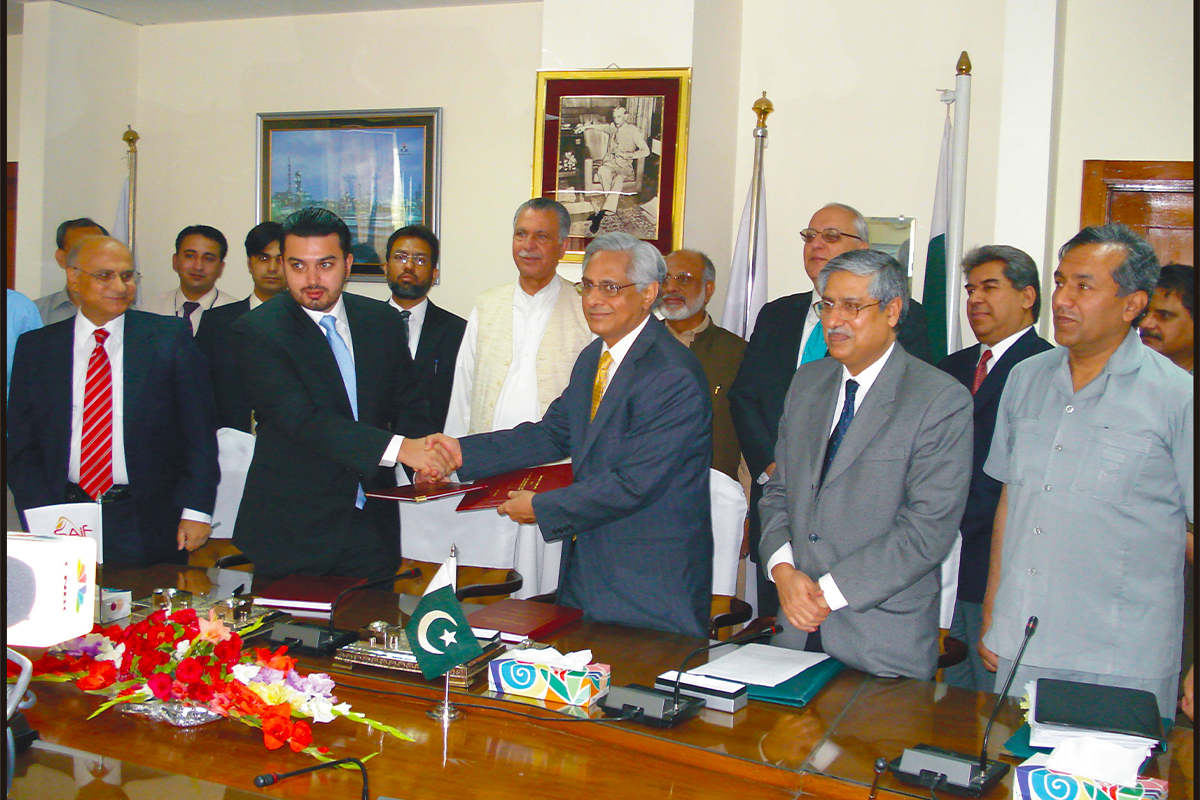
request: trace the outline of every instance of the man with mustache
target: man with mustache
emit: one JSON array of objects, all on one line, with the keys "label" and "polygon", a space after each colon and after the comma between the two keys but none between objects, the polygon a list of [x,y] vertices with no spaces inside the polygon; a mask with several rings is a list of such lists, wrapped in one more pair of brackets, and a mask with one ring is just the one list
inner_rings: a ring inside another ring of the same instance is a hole
[{"label": "man with mustache", "polygon": [[1150,300],[1148,311],[1141,322],[1139,331],[1143,342],[1152,349],[1167,357],[1178,366],[1192,373],[1194,368],[1194,267],[1178,264],[1169,264],[1162,267],[1158,283]]},{"label": "man with mustache", "polygon": [[737,481],[741,457],[729,407],[728,392],[737,373],[746,345],[740,337],[716,325],[705,309],[715,290],[716,269],[708,255],[692,250],[678,250],[666,257],[667,277],[663,283],[657,309],[671,334],[694,353],[700,361],[709,385],[709,394],[713,407],[713,467]]},{"label": "man with mustache", "polygon": [[1143,345],[1132,325],[1140,318],[1156,285],[1160,266],[1150,244],[1121,224],[1085,228],[1059,250],[1052,304],[1055,340],[1062,346],[1023,361],[1012,370],[1003,394],[985,472],[1004,484],[995,519],[979,651],[1000,686],[1008,676],[1031,614],[1041,621],[1011,685],[1018,696],[1029,680],[1046,677],[1142,689],[1156,694],[1162,717],[1174,717],[1179,683],[1186,527],[1193,518],[1193,389],[1191,377]]},{"label": "man with mustache", "polygon": [[216,284],[223,273],[228,246],[226,238],[219,230],[207,225],[191,225],[181,230],[176,239],[176,251],[172,258],[172,268],[179,276],[179,286],[145,302],[145,311],[185,319],[193,336],[198,332],[203,314],[213,308],[236,302],[234,297],[216,289]]},{"label": "man with mustache", "polygon": [[830,357],[799,366],[786,397],[775,450],[777,465],[763,493],[761,560],[778,587],[783,631],[774,639],[777,645],[830,654],[853,668],[884,677],[933,678],[939,653],[939,567],[952,548],[968,494],[972,448],[971,396],[956,380],[910,355],[896,338],[907,299],[907,280],[901,265],[885,253],[855,249],[831,259],[817,275],[818,313]]},{"label": "man with mustache", "polygon": [[[518,280],[480,293],[469,317],[458,356],[445,433],[454,437],[505,429],[540,420],[550,405],[567,387],[577,356],[594,339],[572,284],[556,274],[557,265],[566,253],[571,219],[565,207],[549,198],[534,198],[519,206],[513,220],[512,257],[518,271]],[[517,568],[525,578],[521,598],[552,591],[557,587],[561,543],[546,543],[535,524],[523,525],[498,517],[473,523],[470,530],[455,530],[460,563],[501,568]]]},{"label": "man with mustache", "polygon": [[462,318],[433,304],[427,297],[432,285],[439,281],[439,241],[430,229],[421,225],[411,225],[399,229],[390,236],[387,244],[385,270],[391,293],[388,304],[397,310],[404,322],[408,346],[429,406],[431,418],[438,429],[444,428],[452,390],[456,360],[466,324]]}]

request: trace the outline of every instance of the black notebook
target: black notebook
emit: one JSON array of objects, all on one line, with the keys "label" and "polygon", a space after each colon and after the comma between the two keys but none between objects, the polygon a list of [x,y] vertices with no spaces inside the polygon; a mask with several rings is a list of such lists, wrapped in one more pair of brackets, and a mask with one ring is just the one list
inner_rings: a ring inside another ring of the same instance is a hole
[{"label": "black notebook", "polygon": [[1034,726],[1047,726],[1062,733],[1085,731],[1144,738],[1160,749],[1165,748],[1165,734],[1155,695],[1147,691],[1062,680],[1041,678],[1037,682],[1033,719]]}]

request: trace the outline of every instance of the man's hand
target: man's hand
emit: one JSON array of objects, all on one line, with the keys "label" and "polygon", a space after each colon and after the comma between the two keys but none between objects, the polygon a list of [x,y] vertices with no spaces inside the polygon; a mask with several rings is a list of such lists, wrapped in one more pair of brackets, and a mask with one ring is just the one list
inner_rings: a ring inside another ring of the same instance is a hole
[{"label": "man's hand", "polygon": [[1194,664],[1189,670],[1185,678],[1183,685],[1183,695],[1180,701],[1180,708],[1188,718],[1194,721]]},{"label": "man's hand", "polygon": [[764,473],[769,477],[767,478],[772,477],[777,466],[777,462],[772,462],[764,469]]},{"label": "man's hand", "polygon": [[195,551],[206,543],[211,535],[212,529],[211,524],[181,518],[177,531],[177,550]]},{"label": "man's hand", "polygon": [[983,617],[980,632],[980,636],[977,645],[977,651],[981,658],[985,669],[992,673],[997,672],[998,668],[998,655],[986,647],[983,643],[983,639],[990,628],[992,620],[991,617],[991,603],[985,601],[983,609]]},{"label": "man's hand", "polygon": [[456,463],[445,448],[434,447],[427,444],[430,437],[418,439],[405,437],[398,454],[398,460],[418,473],[419,481],[443,480],[461,464],[461,458]]},{"label": "man's hand", "polygon": [[461,447],[458,440],[441,433],[435,433],[425,438],[425,446],[427,450],[436,450],[451,466],[453,471],[462,466],[463,462]]},{"label": "man's hand", "polygon": [[536,522],[532,501],[535,493],[531,491],[523,490],[509,492],[509,500],[500,505],[496,511],[501,515],[507,516],[514,521],[523,524],[532,524]]},{"label": "man's hand", "polygon": [[810,633],[814,632],[830,613],[830,609],[817,582],[790,564],[780,563],[773,568],[771,574],[777,586],[781,608],[791,624],[798,629]]}]

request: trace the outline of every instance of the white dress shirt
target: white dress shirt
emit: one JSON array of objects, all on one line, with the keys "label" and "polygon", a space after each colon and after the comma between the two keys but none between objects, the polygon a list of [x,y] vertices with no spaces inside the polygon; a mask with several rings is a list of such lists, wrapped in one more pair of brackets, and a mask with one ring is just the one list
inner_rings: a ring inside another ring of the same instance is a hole
[{"label": "white dress shirt", "polygon": [[1011,346],[1033,327],[1029,326],[1009,336],[994,345],[981,344],[980,357],[987,350],[991,350],[992,356],[984,368],[989,373],[995,365]]},{"label": "white dress shirt", "polygon": [[408,311],[409,317],[407,322],[408,330],[408,347],[411,357],[415,359],[428,308],[427,298],[422,298],[420,302],[411,309],[405,309],[396,302],[394,295],[388,299],[388,304],[399,312]]},{"label": "white dress shirt", "polygon": [[[326,330],[319,325],[324,317],[332,315],[335,319],[335,329],[344,341],[353,362],[354,352],[353,340],[348,322],[343,300],[340,295],[334,306],[326,311],[314,311],[300,305],[301,310],[314,322],[323,337],[328,341]],[[405,437],[398,435],[394,435],[378,464],[382,467],[394,467],[398,460],[398,454]]]},{"label": "white dress shirt", "polygon": [[602,348],[602,354],[607,351],[612,359],[612,364],[609,369],[602,396],[607,393],[607,389],[611,384],[622,362],[632,345],[646,325],[650,316],[646,316],[636,328],[622,338],[610,348],[606,343]]},{"label": "white dress shirt", "polygon": [[[854,379],[858,385],[854,402],[854,409],[856,413],[894,350],[894,341],[880,358],[864,369],[857,375],[851,375],[847,367],[843,366],[838,396],[829,430],[829,436],[833,433],[841,416],[841,411],[846,399],[846,380]],[[835,611],[849,605],[829,572],[819,578],[818,582],[831,611]],[[766,574],[774,582],[771,570],[780,563],[794,564],[794,554],[791,542],[785,542],[770,558],[767,565]]]},{"label": "white dress shirt", "polygon": [[[123,362],[125,319],[124,313],[103,326],[95,326],[83,313],[75,314],[72,371],[71,433],[68,481],[78,484],[80,478],[84,399],[88,366],[96,341],[93,332],[102,327],[110,333],[103,346],[108,356],[112,378],[112,476],[114,485],[129,485],[129,479],[125,455],[124,428]],[[211,524],[211,515],[185,508],[180,518]]]}]

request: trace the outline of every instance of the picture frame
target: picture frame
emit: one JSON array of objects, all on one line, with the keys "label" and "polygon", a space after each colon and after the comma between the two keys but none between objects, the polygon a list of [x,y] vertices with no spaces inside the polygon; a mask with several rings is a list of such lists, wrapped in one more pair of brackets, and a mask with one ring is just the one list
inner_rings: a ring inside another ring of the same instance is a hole
[{"label": "picture frame", "polygon": [[387,238],[398,228],[411,224],[423,224],[438,234],[440,218],[442,108],[429,108],[258,114],[258,170],[257,175],[258,221],[281,220],[301,207],[320,206],[338,214],[351,230],[353,260],[350,279],[371,282],[386,282],[384,263]]},{"label": "picture frame", "polygon": [[572,216],[571,233],[564,262],[580,262],[587,244],[599,233],[622,230],[651,243],[665,254],[682,247],[690,104],[691,68],[583,71],[538,71],[532,196],[553,198],[561,202]]}]

